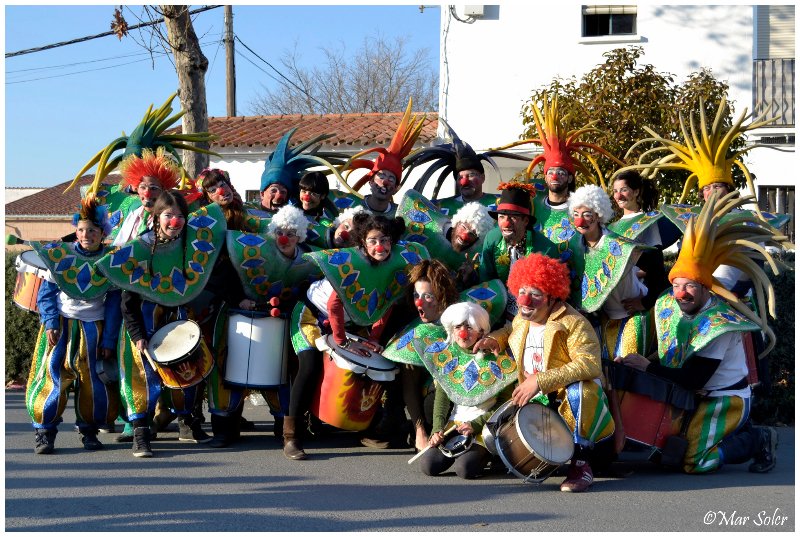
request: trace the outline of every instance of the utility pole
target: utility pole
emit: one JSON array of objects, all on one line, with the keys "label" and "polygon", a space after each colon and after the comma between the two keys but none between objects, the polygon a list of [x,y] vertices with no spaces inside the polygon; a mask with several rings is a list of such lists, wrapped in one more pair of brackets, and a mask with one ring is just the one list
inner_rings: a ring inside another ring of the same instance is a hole
[{"label": "utility pole", "polygon": [[234,50],[232,5],[224,5],[224,23],[225,29],[224,38],[226,53],[226,87],[227,93],[226,106],[227,116],[231,117],[236,116],[236,88],[235,73]]}]

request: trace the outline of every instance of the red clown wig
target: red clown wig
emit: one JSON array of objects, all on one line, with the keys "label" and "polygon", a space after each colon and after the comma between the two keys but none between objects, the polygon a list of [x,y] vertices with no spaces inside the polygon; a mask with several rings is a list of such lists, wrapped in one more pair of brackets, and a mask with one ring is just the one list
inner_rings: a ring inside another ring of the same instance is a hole
[{"label": "red clown wig", "polygon": [[521,287],[533,287],[549,295],[565,301],[570,293],[570,286],[569,269],[564,263],[540,253],[533,253],[517,261],[512,267],[508,278],[507,285],[511,293],[517,296]]},{"label": "red clown wig", "polygon": [[174,189],[179,185],[180,173],[178,166],[162,147],[159,147],[155,153],[148,149],[143,149],[141,157],[132,155],[123,160],[119,166],[123,179],[123,186],[129,186],[134,189],[138,188],[142,178],[147,176],[156,178],[164,190]]}]

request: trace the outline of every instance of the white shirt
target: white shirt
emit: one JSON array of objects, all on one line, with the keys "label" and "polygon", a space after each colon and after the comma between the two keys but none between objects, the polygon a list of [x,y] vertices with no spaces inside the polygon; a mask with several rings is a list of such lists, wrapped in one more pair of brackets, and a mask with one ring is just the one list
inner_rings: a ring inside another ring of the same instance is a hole
[{"label": "white shirt", "polygon": [[529,327],[526,339],[523,357],[523,363],[525,374],[531,374],[535,371],[543,371],[544,342],[543,339],[544,337],[545,325],[537,326],[529,323]]},{"label": "white shirt", "polygon": [[733,395],[745,398],[750,397],[750,390],[749,386],[739,390],[719,390],[732,385],[748,375],[748,369],[741,332],[728,332],[716,338],[704,348],[697,352],[698,356],[717,360],[721,362],[709,381],[705,384],[704,389],[710,392],[709,396],[716,397],[724,395]]},{"label": "white shirt", "polygon": [[111,245],[113,246],[121,246],[137,237],[137,231],[142,221],[145,206],[141,205],[140,206],[128,214],[123,222],[119,231]]},{"label": "white shirt", "polygon": [[[328,301],[334,291],[334,290],[330,282],[326,279],[322,279],[316,281],[311,284],[307,292],[307,296],[314,306],[318,308],[320,312],[327,314],[328,312]],[[345,308],[344,311],[344,319],[346,323],[351,320]]]},{"label": "white shirt", "polygon": [[[623,276],[615,288],[610,293],[607,297],[602,306],[602,310],[608,315],[610,319],[623,319],[629,316],[622,303],[624,299],[634,298],[646,295],[648,290],[646,286],[637,278],[635,267],[631,267]],[[603,229],[603,234],[594,249],[601,248],[606,237],[607,230]]]},{"label": "white shirt", "polygon": [[[657,223],[655,223],[650,225],[647,229],[638,236],[636,240],[649,246],[658,246],[662,245],[662,241]],[[620,220],[632,219],[644,214],[641,210],[640,212],[622,215]]]}]

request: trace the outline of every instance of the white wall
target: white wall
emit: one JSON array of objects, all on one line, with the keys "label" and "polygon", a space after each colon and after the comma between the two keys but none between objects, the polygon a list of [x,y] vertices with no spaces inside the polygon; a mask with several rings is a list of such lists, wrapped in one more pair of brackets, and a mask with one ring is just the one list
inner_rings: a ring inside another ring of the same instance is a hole
[{"label": "white wall", "polygon": [[[742,5],[708,6],[662,6],[638,4],[637,23],[638,36],[623,38],[581,38],[581,4],[568,1],[557,3],[515,3],[486,7],[486,17],[467,24],[454,20],[446,6],[442,8],[442,37],[440,75],[440,116],[446,119],[463,139],[479,151],[518,140],[522,131],[521,110],[533,91],[548,84],[555,77],[579,77],[603,61],[603,52],[629,45],[641,45],[645,52],[640,64],[653,64],[658,71],[675,74],[677,83],[685,81],[688,74],[704,67],[710,68],[715,76],[730,84],[729,98],[734,104],[736,116],[745,108],[752,109],[753,6]],[[775,168],[786,170],[787,157],[766,149],[757,149],[745,160],[762,182],[783,179]],[[463,6],[456,6],[457,14],[463,19]]]}]

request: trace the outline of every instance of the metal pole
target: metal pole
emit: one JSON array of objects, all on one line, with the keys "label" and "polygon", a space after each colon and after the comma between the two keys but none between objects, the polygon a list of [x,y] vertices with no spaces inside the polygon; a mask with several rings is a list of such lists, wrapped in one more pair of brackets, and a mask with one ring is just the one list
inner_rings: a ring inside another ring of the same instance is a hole
[{"label": "metal pole", "polygon": [[226,53],[226,90],[227,92],[226,105],[227,116],[231,117],[236,116],[236,93],[233,32],[233,17],[231,5],[224,5],[224,23],[225,29],[224,38]]}]

